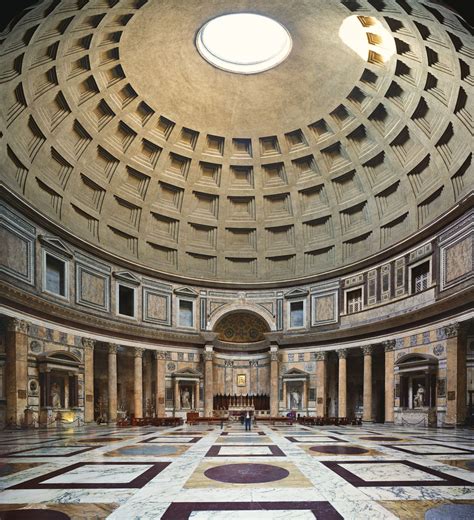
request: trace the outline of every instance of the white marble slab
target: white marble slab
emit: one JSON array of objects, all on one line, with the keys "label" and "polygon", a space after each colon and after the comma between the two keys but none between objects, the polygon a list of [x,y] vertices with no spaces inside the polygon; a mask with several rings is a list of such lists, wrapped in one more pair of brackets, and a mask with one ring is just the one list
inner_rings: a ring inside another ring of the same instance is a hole
[{"label": "white marble slab", "polygon": [[443,481],[443,479],[434,475],[429,474],[421,470],[399,463],[388,462],[380,464],[365,463],[349,464],[340,464],[340,466],[367,482],[376,481],[421,481],[425,480],[434,481]]},{"label": "white marble slab", "polygon": [[116,483],[129,483],[148,469],[152,467],[151,465],[142,464],[138,465],[125,465],[87,465],[80,467],[58,476],[46,480],[42,483],[55,484],[84,483],[93,484]]}]

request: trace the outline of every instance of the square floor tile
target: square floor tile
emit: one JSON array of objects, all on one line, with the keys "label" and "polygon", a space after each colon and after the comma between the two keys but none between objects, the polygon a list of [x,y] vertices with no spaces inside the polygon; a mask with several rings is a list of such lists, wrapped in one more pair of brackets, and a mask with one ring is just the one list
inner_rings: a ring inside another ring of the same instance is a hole
[{"label": "square floor tile", "polygon": [[197,503],[179,502],[171,504],[162,516],[162,520],[181,520],[188,519],[192,516],[193,520],[228,520],[229,516],[234,520],[248,520],[255,518],[262,520],[270,520],[296,517],[300,520],[314,520],[315,518],[327,520],[342,520],[343,518],[329,502],[259,502],[205,502]]},{"label": "square floor tile", "polygon": [[43,447],[32,448],[1,454],[0,457],[5,458],[26,458],[49,457],[69,457],[90,451],[98,448],[100,446],[41,446]]},{"label": "square floor tile", "polygon": [[152,437],[138,442],[141,443],[151,443],[164,444],[168,443],[173,444],[193,444],[198,442],[203,437],[177,437],[156,436],[158,437]]},{"label": "square floor tile", "polygon": [[272,462],[266,461],[261,463],[254,462],[250,463],[245,462],[239,463],[224,462],[220,463],[214,462],[201,462],[194,472],[183,487],[186,488],[256,488],[298,488],[313,487],[311,483],[294,464],[287,462]]},{"label": "square floor tile", "polygon": [[141,488],[168,466],[170,462],[87,462],[74,464],[15,485],[6,489],[106,489],[129,488]]},{"label": "square floor tile", "polygon": [[284,457],[286,456],[282,450],[276,445],[260,445],[256,446],[228,445],[220,446],[222,445],[213,445],[205,455],[207,457],[273,457],[277,456]]},{"label": "square floor tile", "polygon": [[402,446],[392,445],[386,445],[386,447],[407,453],[411,454],[422,455],[459,455],[474,454],[474,451],[472,450],[445,445],[437,444],[423,444],[411,444]]},{"label": "square floor tile", "polygon": [[105,453],[104,456],[111,457],[146,457],[150,456],[161,457],[175,457],[181,455],[190,448],[190,446],[184,445],[175,445],[167,444],[163,445],[151,443],[152,444],[142,444],[127,446]]},{"label": "square floor tile", "polygon": [[289,436],[285,437],[288,441],[295,443],[312,443],[316,444],[323,443],[329,443],[334,444],[334,442],[349,442],[346,440],[331,436],[317,435],[306,435],[302,436],[298,435],[293,436]]},{"label": "square floor tile", "polygon": [[356,487],[409,486],[473,486],[471,482],[450,475],[409,461],[369,461],[365,462],[353,461],[321,461],[320,463],[326,466],[352,485]]}]

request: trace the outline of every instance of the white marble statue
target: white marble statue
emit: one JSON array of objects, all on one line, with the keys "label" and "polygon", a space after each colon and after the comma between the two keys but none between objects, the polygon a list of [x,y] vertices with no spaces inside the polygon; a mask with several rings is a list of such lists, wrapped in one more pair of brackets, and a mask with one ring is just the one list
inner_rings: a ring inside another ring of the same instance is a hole
[{"label": "white marble statue", "polygon": [[425,391],[424,387],[420,384],[418,384],[418,388],[414,397],[413,402],[415,408],[419,408],[424,406],[424,399]]},{"label": "white marble statue", "polygon": [[188,389],[189,388],[184,388],[181,393],[181,407],[184,408],[189,408],[191,407],[190,400],[190,393]]},{"label": "white marble statue", "polygon": [[296,390],[292,390],[290,394],[290,408],[299,409],[301,400],[300,393],[295,389]]},{"label": "white marble statue", "polygon": [[53,383],[50,390],[51,404],[53,408],[59,408],[61,407],[61,403],[60,390],[59,386],[57,383]]}]

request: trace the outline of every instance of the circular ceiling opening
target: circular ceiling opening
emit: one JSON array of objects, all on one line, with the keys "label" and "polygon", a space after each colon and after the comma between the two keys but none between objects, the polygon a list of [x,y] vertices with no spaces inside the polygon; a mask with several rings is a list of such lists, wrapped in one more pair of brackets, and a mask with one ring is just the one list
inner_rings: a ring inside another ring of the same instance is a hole
[{"label": "circular ceiling opening", "polygon": [[292,46],[292,40],[290,34],[281,24],[270,18],[260,15],[248,13],[236,13],[217,17],[211,20],[202,27],[197,34],[196,43],[197,48],[203,58],[216,67],[230,72],[244,74],[253,74],[269,70],[284,61],[290,53]]}]

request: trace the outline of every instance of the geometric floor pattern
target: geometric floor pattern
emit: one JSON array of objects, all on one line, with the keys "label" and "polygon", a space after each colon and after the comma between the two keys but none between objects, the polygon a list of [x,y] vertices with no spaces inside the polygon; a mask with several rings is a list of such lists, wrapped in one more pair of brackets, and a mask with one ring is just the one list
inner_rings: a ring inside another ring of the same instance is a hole
[{"label": "geometric floor pattern", "polygon": [[238,423],[226,427],[184,426],[173,428],[144,427],[128,428],[93,426],[74,430],[28,431],[0,431],[0,519],[37,520],[129,520],[184,519],[203,520],[362,519],[366,520],[415,519],[441,520],[474,518],[474,429],[445,430],[405,428],[378,425],[322,427],[256,425],[249,433]]}]

